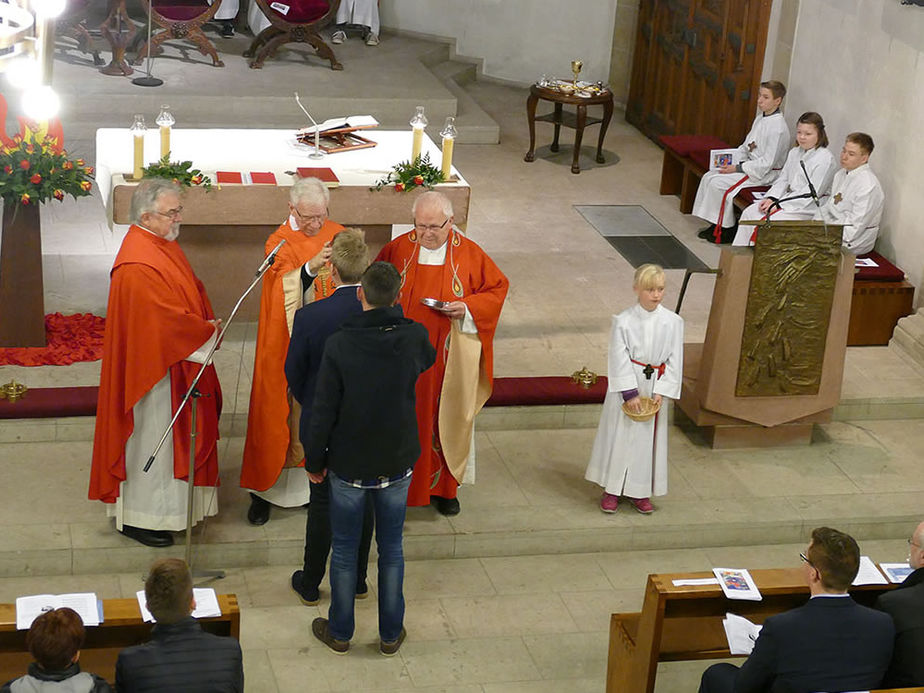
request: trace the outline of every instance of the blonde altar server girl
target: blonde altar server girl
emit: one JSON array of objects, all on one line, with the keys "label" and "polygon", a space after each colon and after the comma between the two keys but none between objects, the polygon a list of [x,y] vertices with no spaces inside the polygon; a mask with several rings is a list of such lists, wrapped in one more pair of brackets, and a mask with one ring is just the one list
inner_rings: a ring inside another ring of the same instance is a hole
[{"label": "blonde altar server girl", "polygon": [[645,421],[632,420],[623,409],[623,404],[634,412],[642,412],[642,397],[661,403],[663,397],[678,399],[681,391],[683,347],[683,319],[661,305],[665,286],[664,270],[658,265],[646,264],[636,269],[633,288],[639,303],[613,317],[608,357],[608,390],[585,478],[605,488],[599,507],[606,513],[616,513],[619,496],[625,496],[638,512],[649,515],[654,509],[649,498],[667,493],[667,413],[663,408],[653,417]]},{"label": "blonde altar server girl", "polygon": [[740,164],[724,166],[717,171],[709,171],[703,177],[697,190],[692,214],[709,222],[709,226],[700,231],[699,238],[728,244],[732,240],[735,223],[733,199],[743,187],[769,185],[775,181],[785,160],[790,140],[790,133],[780,108],[787,89],[781,82],[772,80],[761,83],[757,101],[759,112],[743,143],[738,148],[742,159]]},{"label": "blonde altar server girl", "polygon": [[[753,245],[756,238],[756,226],[744,222],[762,219],[769,215],[770,220],[810,220],[824,203],[837,167],[834,156],[827,147],[828,140],[823,119],[817,112],[805,112],[797,122],[796,142],[797,146],[790,150],[782,172],[763,199],[747,207],[742,213],[733,246]],[[812,187],[819,200],[818,205],[812,195]],[[777,205],[776,200],[786,200]]]}]

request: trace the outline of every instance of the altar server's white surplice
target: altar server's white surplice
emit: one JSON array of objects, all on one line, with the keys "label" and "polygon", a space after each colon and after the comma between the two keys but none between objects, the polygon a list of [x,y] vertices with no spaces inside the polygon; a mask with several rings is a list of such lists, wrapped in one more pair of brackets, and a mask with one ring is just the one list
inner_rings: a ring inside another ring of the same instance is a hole
[{"label": "altar server's white surplice", "polygon": [[[678,399],[681,393],[683,346],[683,320],[676,314],[661,306],[650,312],[637,304],[613,317],[608,359],[608,390],[585,478],[603,487],[608,494],[640,498],[667,494],[667,416],[666,401],[656,417],[644,422],[633,421],[622,410],[622,391],[638,389],[640,396],[651,397],[656,393],[665,398]],[[657,368],[663,363],[665,368],[659,378],[656,370],[649,380],[643,372],[645,363]]]},{"label": "altar server's white surplice", "polygon": [[823,220],[829,223],[843,224],[843,246],[855,255],[862,255],[873,250],[878,233],[884,202],[884,194],[878,179],[867,163],[851,171],[841,169],[835,174],[830,196],[819,212],[815,216],[815,220]]},{"label": "altar server's white surplice", "polygon": [[[744,141],[738,148],[742,156],[742,173],[723,174],[716,172],[707,172],[700,182],[691,214],[714,224],[722,211],[722,227],[731,227],[734,223],[734,206],[731,201],[741,187],[769,185],[776,179],[784,163],[790,144],[789,129],[782,114],[778,111],[768,116],[758,115]],[[726,191],[737,184],[735,190],[729,193],[729,197],[723,209],[722,204]]]},{"label": "altar server's white surplice", "polygon": [[349,24],[366,26],[370,28],[371,32],[377,35],[380,33],[380,21],[377,0],[341,0],[338,10],[336,20],[336,24]]},{"label": "altar server's white surplice", "polygon": [[[777,199],[782,199],[800,195],[810,195],[809,179],[820,199],[821,205],[825,202],[837,165],[833,154],[826,147],[817,147],[806,152],[799,147],[795,147],[790,150],[781,174],[765,195]],[[811,196],[782,202],[779,207],[774,206],[774,210],[770,217],[771,221],[778,220],[811,220],[818,208]],[[755,227],[743,222],[762,219],[766,215],[758,209],[759,201],[748,206],[742,213],[737,231],[732,245],[741,246],[752,244],[751,238]],[[802,171],[802,163],[806,168]]]}]

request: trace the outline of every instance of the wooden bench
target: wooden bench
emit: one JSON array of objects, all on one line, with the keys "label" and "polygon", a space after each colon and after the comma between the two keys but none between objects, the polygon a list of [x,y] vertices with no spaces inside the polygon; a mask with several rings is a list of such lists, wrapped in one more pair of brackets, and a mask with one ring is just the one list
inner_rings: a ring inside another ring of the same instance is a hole
[{"label": "wooden bench", "polygon": [[[81,650],[80,663],[82,670],[97,674],[114,683],[116,658],[122,649],[149,641],[152,624],[144,622],[136,599],[112,599],[103,601],[103,622],[98,626],[86,628],[86,641]],[[24,675],[32,658],[25,645],[26,630],[16,630],[16,604],[0,604],[0,683]],[[236,594],[218,595],[222,616],[198,619],[204,630],[219,635],[240,639],[240,614]]]},{"label": "wooden bench", "polygon": [[[673,586],[673,580],[712,577],[712,573],[653,574],[648,577],[641,613],[617,613],[611,615],[606,692],[611,693],[653,693],[658,662],[729,658],[730,654],[722,622],[726,612],[736,613],[756,623],[763,623],[768,617],[802,605],[809,599],[809,593],[801,568],[750,571],[764,599],[760,602],[727,600],[718,585],[688,586]],[[894,585],[866,585],[852,588],[850,593],[857,602],[870,606],[879,594],[891,589]],[[904,690],[924,691],[924,687]]]},{"label": "wooden bench", "polygon": [[912,313],[915,287],[905,279],[905,273],[878,253],[872,252],[863,256],[871,259],[879,265],[874,268],[860,268],[856,273],[853,290],[847,342],[848,346],[888,345],[899,319]]}]

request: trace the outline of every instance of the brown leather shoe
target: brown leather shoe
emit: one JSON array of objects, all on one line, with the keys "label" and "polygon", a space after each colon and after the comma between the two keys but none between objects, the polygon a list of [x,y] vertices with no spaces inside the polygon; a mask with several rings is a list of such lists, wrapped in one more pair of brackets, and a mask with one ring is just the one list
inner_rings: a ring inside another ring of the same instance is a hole
[{"label": "brown leather shoe", "polygon": [[312,621],[312,632],[315,637],[337,654],[343,655],[348,652],[350,644],[350,640],[339,640],[333,637],[330,632],[328,619],[320,617]]},{"label": "brown leather shoe", "polygon": [[390,657],[396,655],[407,634],[406,629],[402,627],[402,629],[397,639],[393,641],[388,641],[380,640],[380,653],[384,656]]}]

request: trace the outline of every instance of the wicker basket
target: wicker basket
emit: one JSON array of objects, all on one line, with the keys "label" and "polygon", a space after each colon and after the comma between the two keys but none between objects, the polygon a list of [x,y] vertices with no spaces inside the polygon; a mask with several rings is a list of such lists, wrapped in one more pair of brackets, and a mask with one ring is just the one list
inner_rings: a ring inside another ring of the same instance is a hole
[{"label": "wicker basket", "polygon": [[655,402],[652,398],[642,397],[640,399],[642,406],[641,412],[637,413],[630,410],[626,401],[622,406],[623,412],[630,418],[635,421],[642,422],[649,420],[657,414],[661,406],[661,402]]}]

